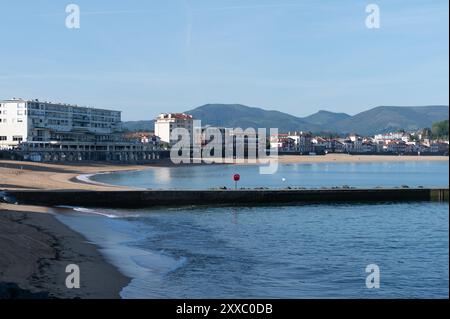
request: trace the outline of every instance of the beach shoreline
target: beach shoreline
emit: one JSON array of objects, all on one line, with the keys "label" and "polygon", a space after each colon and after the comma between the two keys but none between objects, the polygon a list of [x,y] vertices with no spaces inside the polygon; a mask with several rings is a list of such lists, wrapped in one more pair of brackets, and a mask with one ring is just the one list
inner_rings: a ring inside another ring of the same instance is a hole
[{"label": "beach shoreline", "polygon": [[[23,206],[4,204],[0,204],[0,299],[31,298],[61,298],[66,299],[81,298],[85,299],[98,298],[116,299],[120,297],[120,291],[131,281],[104,258],[97,246],[87,241],[85,237],[71,229],[56,219],[54,215],[44,207]],[[80,289],[68,289],[65,284],[68,274],[65,269],[70,263],[78,266],[80,270]]]},{"label": "beach shoreline", "polygon": [[282,155],[278,156],[278,163],[292,164],[301,163],[334,163],[339,162],[348,163],[371,162],[400,162],[423,161],[449,161],[449,156],[437,156],[397,155],[355,155],[335,153],[324,155],[309,155],[305,156],[293,155]]}]

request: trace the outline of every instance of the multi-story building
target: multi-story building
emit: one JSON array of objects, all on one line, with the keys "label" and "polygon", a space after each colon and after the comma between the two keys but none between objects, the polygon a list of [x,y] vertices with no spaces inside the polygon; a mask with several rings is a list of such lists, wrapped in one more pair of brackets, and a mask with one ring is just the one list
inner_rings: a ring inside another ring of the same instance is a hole
[{"label": "multi-story building", "polygon": [[161,154],[158,145],[124,139],[121,127],[121,111],[91,108],[59,103],[44,102],[37,100],[12,99],[0,101],[0,149],[9,149],[12,156],[33,161],[50,161],[55,162],[70,161],[144,161],[159,158]]},{"label": "multi-story building", "polygon": [[313,152],[312,135],[310,132],[301,132],[296,136],[299,136],[298,147],[299,150],[301,154],[308,154],[312,152]]},{"label": "multi-story building", "polygon": [[8,100],[0,101],[0,148],[5,149],[9,149],[17,147],[21,142],[62,141],[83,141],[87,142],[98,141],[110,141],[118,138],[113,134],[121,131],[121,112],[117,111],[83,107],[72,105],[58,103],[44,102],[37,100],[12,99]]},{"label": "multi-story building", "polygon": [[277,148],[279,152],[295,152],[296,150],[296,141],[293,137],[292,139],[288,134],[283,134],[279,133],[281,134],[271,135],[270,138],[270,147],[273,148]]},{"label": "multi-story building", "polygon": [[366,140],[362,142],[362,145],[360,151],[362,153],[375,153],[377,149],[376,143],[375,145],[372,141]]},{"label": "multi-story building", "polygon": [[318,136],[311,139],[313,146],[313,152],[316,154],[325,154],[327,153],[327,149],[330,146],[329,141],[319,136]]},{"label": "multi-story building", "polygon": [[378,134],[374,135],[374,139],[379,140],[400,140],[407,139],[409,136],[410,135],[404,132],[388,132],[390,133]]},{"label": "multi-story building", "polygon": [[348,137],[352,144],[351,152],[359,153],[362,152],[363,146],[363,139],[362,137],[355,134],[352,134]]},{"label": "multi-story building", "polygon": [[449,148],[449,144],[448,142],[444,142],[436,141],[437,142],[433,142],[430,147],[430,152],[433,153],[447,154],[448,156]]},{"label": "multi-story building", "polygon": [[182,128],[186,129],[189,133],[192,138],[193,134],[193,130],[194,120],[192,116],[187,114],[181,113],[165,113],[158,116],[155,122],[155,135],[159,137],[161,141],[170,144],[174,142],[170,138],[173,130],[177,128]]},{"label": "multi-story building", "polygon": [[228,159],[232,158],[240,160],[247,159],[254,159],[259,156],[258,152],[260,146],[265,149],[266,145],[260,145],[259,136],[255,130],[251,128],[245,130],[232,128],[219,127],[209,126],[201,127],[201,135],[196,135],[200,140],[194,141],[194,145],[204,147],[208,152],[210,147],[214,147],[214,154],[206,153],[202,150],[204,157],[217,156],[220,148],[222,146],[222,156]]},{"label": "multi-story building", "polygon": [[308,132],[290,132],[286,134],[278,134],[270,136],[270,144],[272,148],[278,148],[279,151],[283,151],[294,152],[307,155],[315,150],[313,149],[312,134]]},{"label": "multi-story building", "polygon": [[345,151],[343,143],[337,139],[332,139],[330,143],[330,148],[331,152],[341,153]]},{"label": "multi-story building", "polygon": [[123,134],[123,138],[128,141],[132,141],[141,143],[146,144],[151,144],[154,146],[159,147],[160,145],[160,138],[151,132],[147,132],[143,131],[141,132],[127,132]]}]

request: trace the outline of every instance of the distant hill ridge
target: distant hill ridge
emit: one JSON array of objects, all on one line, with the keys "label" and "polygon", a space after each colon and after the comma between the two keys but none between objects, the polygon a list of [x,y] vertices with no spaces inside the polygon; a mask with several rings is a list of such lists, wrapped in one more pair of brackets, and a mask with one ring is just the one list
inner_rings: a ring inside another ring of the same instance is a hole
[{"label": "distant hill ridge", "polygon": [[[431,127],[434,122],[445,120],[449,118],[449,107],[443,105],[421,106],[379,106],[352,116],[345,113],[337,113],[323,110],[303,118],[298,117],[282,112],[237,104],[207,104],[185,112],[202,121],[202,125],[209,125],[222,127],[261,128],[278,128],[279,132],[298,131],[311,131],[317,133],[325,133],[325,132],[342,134],[355,133],[363,135],[369,135],[402,129],[409,130],[415,130],[427,127]],[[124,122],[124,127],[130,131],[145,130],[153,130],[154,120],[143,121]]]}]

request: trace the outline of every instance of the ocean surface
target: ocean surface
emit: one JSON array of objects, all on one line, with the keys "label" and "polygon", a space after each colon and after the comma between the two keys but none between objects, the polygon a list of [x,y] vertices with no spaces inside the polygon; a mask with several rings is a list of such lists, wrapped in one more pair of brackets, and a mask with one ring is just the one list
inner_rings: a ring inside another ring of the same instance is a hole
[{"label": "ocean surface", "polygon": [[277,173],[270,175],[261,175],[257,165],[207,165],[183,167],[162,167],[152,168],[141,171],[93,175],[92,180],[103,183],[142,188],[161,189],[198,189],[224,187],[233,188],[234,184],[232,176],[237,173],[242,177],[237,187],[267,187],[274,188],[297,187],[330,187],[347,185],[353,187],[395,187],[405,185],[412,187],[422,186],[427,187],[449,187],[449,161],[413,161],[406,162],[332,163],[304,163],[279,165]]},{"label": "ocean surface", "polygon": [[[57,214],[57,218],[99,246],[107,259],[133,280],[121,293],[122,298],[449,298],[449,203],[412,202],[406,203],[351,204],[252,207],[192,207],[156,209],[125,210],[76,208],[74,212]],[[345,185],[359,187],[382,186],[448,186],[448,162],[427,162],[381,163],[350,163],[282,165],[276,175],[259,175],[257,166],[204,166],[177,168],[157,168],[144,171],[95,176],[97,181],[148,188],[201,188],[233,185],[231,179],[232,174],[241,173],[243,187],[275,187],[294,186],[315,187]],[[380,289],[366,288],[366,267],[370,264],[377,264],[380,270]]]},{"label": "ocean surface", "polygon": [[[101,247],[108,260],[133,280],[121,293],[122,298],[369,298],[448,298],[449,286],[449,235],[448,203],[426,203],[392,204],[387,203],[378,205],[323,205],[244,208],[191,208],[119,211],[115,210],[82,210],[75,214],[58,215],[59,219]],[[365,282],[366,278],[365,267],[370,264],[378,264],[380,271],[380,289],[367,289]]]}]

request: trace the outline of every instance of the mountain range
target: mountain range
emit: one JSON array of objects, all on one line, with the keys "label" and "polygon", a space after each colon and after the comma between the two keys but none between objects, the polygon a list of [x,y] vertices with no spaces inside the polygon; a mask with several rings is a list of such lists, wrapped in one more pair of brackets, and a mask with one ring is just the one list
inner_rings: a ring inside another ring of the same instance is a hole
[{"label": "mountain range", "polygon": [[[202,121],[202,125],[209,125],[221,127],[240,127],[244,129],[249,127],[258,128],[278,128],[279,132],[298,131],[311,131],[315,133],[331,133],[344,134],[355,133],[363,135],[370,135],[403,129],[408,131],[431,127],[434,122],[445,120],[449,118],[449,107],[441,105],[423,106],[379,106],[352,116],[345,113],[338,113],[322,110],[309,116],[301,118],[282,112],[247,106],[239,104],[207,104],[185,112]],[[124,122],[124,128],[131,131],[143,130],[148,131],[154,129],[154,121],[138,121]]]}]

